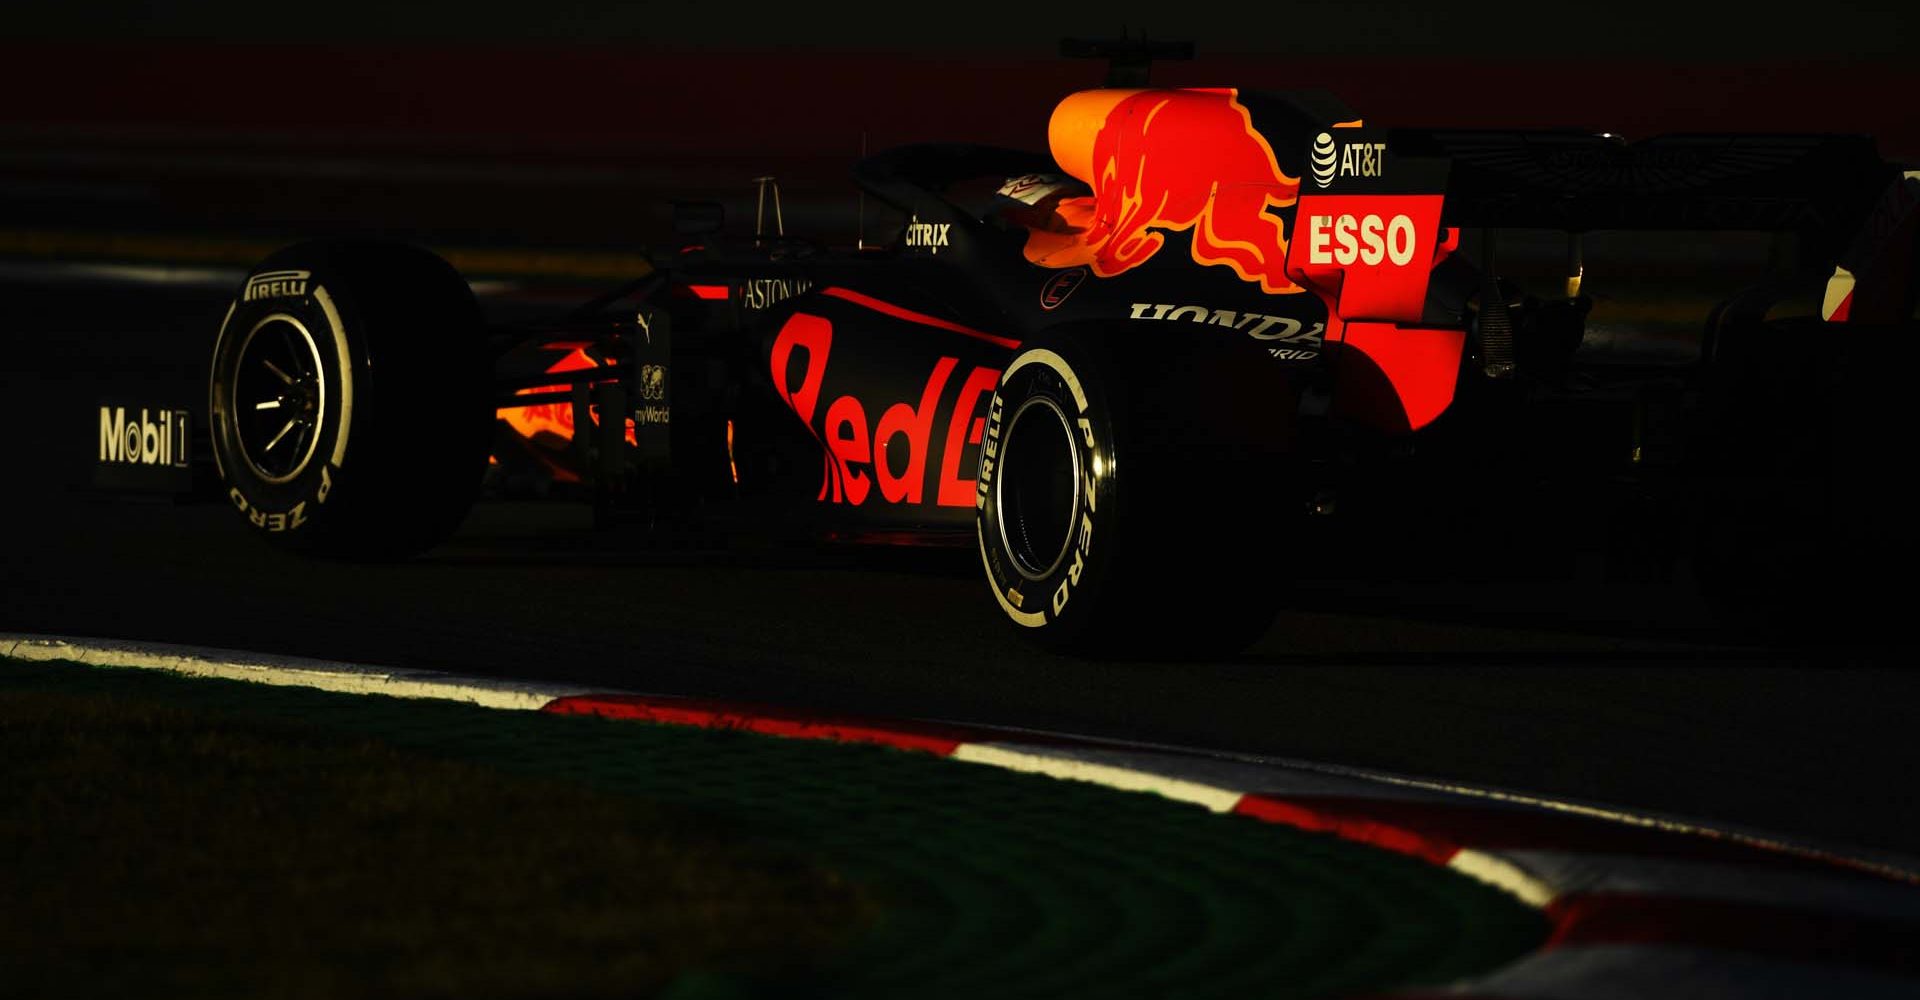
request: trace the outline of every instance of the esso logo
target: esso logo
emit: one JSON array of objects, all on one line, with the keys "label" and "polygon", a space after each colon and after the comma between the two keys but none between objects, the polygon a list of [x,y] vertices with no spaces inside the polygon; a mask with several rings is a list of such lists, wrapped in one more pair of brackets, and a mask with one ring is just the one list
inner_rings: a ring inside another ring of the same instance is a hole
[{"label": "esso logo", "polygon": [[1371,266],[1388,259],[1396,266],[1405,266],[1413,260],[1418,237],[1412,220],[1407,215],[1396,215],[1385,221],[1378,215],[1370,214],[1357,218],[1349,213],[1337,216],[1315,215],[1308,219],[1308,264],[1352,266],[1356,261]]}]

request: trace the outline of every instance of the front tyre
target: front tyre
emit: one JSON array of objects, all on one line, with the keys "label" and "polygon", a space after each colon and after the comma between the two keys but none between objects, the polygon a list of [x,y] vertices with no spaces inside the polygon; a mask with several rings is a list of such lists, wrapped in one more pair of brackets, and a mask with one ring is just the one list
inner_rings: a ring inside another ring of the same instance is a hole
[{"label": "front tyre", "polygon": [[1177,361],[1124,333],[1082,332],[1028,347],[1011,360],[989,408],[978,481],[977,538],[989,586],[1001,611],[1025,638],[1047,649],[1084,655],[1183,656],[1236,652],[1264,631],[1276,607],[1269,564],[1278,526],[1290,508],[1282,463],[1291,413],[1280,401],[1293,398],[1272,381],[1254,384],[1265,369],[1248,369],[1234,352],[1183,344]]},{"label": "front tyre", "polygon": [[455,530],[474,500],[489,450],[491,370],[475,299],[455,269],[425,250],[387,242],[342,241],[301,244],[275,253],[252,271],[221,327],[213,353],[209,387],[211,447],[230,501],[254,529],[283,545],[320,554],[356,558],[402,558],[430,548]]}]

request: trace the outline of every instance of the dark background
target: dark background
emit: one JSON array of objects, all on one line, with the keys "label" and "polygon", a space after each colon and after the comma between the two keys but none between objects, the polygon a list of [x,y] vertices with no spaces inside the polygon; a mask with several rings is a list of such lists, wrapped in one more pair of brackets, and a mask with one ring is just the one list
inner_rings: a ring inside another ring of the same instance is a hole
[{"label": "dark background", "polygon": [[1214,52],[1380,55],[1425,54],[1478,58],[1536,46],[1540,55],[1653,56],[1717,61],[1745,56],[1908,55],[1915,14],[1901,5],[1862,0],[1804,3],[1620,0],[1599,4],[1556,4],[1525,0],[1459,0],[1450,4],[1387,0],[1272,0],[1256,3],[1175,4],[1159,0],[1062,0],[1041,4],[833,2],[623,3],[606,0],[549,0],[539,3],[416,0],[406,3],[347,0],[320,5],[275,5],[236,0],[16,3],[9,11],[9,32],[19,38],[117,38],[324,41],[394,40],[611,41],[719,51],[747,49],[942,51],[1047,56],[1058,35],[1116,35],[1122,30],[1189,39]]},{"label": "dark background", "polygon": [[1142,33],[1197,42],[1198,60],[1158,66],[1156,84],[1331,89],[1373,124],[1595,128],[1635,136],[1686,130],[1863,131],[1879,135],[1884,153],[1920,158],[1920,72],[1914,65],[1914,5],[1722,3],[1375,2],[938,4],[824,3],[389,3],[265,4],[37,3],[9,8],[0,42],[0,211],[16,223],[263,229],[277,234],[378,225],[402,235],[492,237],[513,242],[623,244],[662,238],[665,196],[721,198],[743,210],[755,175],[779,176],[795,226],[850,243],[856,221],[845,164],[861,150],[921,139],[967,140],[1044,149],[1047,116],[1060,95],[1102,82],[1102,65],[1057,57],[1058,38]]},{"label": "dark background", "polygon": [[1007,724],[1354,764],[1764,827],[1815,840],[1912,853],[1920,848],[1910,717],[1920,682],[1899,650],[1850,648],[1841,638],[1781,650],[1728,641],[1683,586],[1599,587],[1588,579],[1483,579],[1405,571],[1319,580],[1314,567],[1284,566],[1286,611],[1248,655],[1204,664],[1093,664],[1038,655],[1008,634],[966,559],[901,562],[886,554],[664,551],[586,530],[584,508],[485,505],[454,541],[425,560],[384,568],[315,564],[272,553],[219,506],[102,503],[50,472],[85,463],[96,396],[107,383],[201,393],[210,338],[250,252],[221,250],[346,230],[473,245],[632,248],[662,239],[672,198],[722,197],[739,220],[758,174],[780,176],[790,225],[851,243],[857,207],[844,171],[858,151],[921,138],[1042,146],[1053,102],[1102,80],[1102,66],[1055,57],[1058,37],[1137,31],[1198,42],[1200,59],[1158,67],[1156,83],[1330,88],[1377,125],[1582,126],[1636,135],[1679,130],[1871,131],[1888,154],[1920,157],[1920,89],[1911,29],[1919,4],[1892,15],[1866,4],[1491,3],[1039,4],[346,3],[46,4],[8,8],[0,35],[0,263],[31,270],[53,243],[108,261],[125,234],[174,237],[210,274],[135,289],[102,281],[0,284],[0,413],[10,431],[0,523],[0,629],[160,640],[882,714]]}]

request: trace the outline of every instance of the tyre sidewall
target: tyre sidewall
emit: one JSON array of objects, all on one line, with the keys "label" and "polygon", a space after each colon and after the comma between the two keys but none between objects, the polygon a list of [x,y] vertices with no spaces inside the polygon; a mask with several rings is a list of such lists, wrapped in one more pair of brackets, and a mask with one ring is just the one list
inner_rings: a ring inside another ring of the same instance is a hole
[{"label": "tyre sidewall", "polygon": [[[329,502],[338,506],[343,499],[338,490],[352,450],[356,403],[360,403],[363,348],[353,338],[328,275],[305,259],[282,254],[267,260],[249,276],[249,288],[258,277],[278,272],[306,273],[306,279],[285,282],[300,289],[297,294],[265,295],[249,300],[247,289],[234,301],[220,330],[213,355],[209,405],[213,452],[227,486],[226,497],[256,530],[293,539],[317,532],[315,515]],[[253,333],[277,322],[296,322],[309,336],[316,351],[323,383],[322,419],[310,457],[296,475],[284,482],[272,482],[246,462],[236,429],[236,420],[234,392],[242,352]]]},{"label": "tyre sidewall", "polygon": [[[1022,350],[1010,363],[989,406],[977,491],[979,544],[990,588],[1005,615],[1043,646],[1072,643],[1094,630],[1103,590],[1111,580],[1121,516],[1114,420],[1118,405],[1109,395],[1119,388],[1103,371],[1094,352],[1069,341]],[[1007,478],[999,473],[1000,451],[1020,409],[1036,399],[1052,405],[1072,424],[1071,443],[1080,475],[1064,554],[1050,570],[1033,577],[1020,570],[1007,542],[1002,503]]]},{"label": "tyre sidewall", "polygon": [[[998,606],[1026,639],[1051,650],[1089,655],[1149,658],[1232,653],[1254,640],[1272,618],[1277,592],[1274,554],[1280,537],[1294,522],[1289,499],[1298,477],[1290,472],[1297,390],[1291,375],[1236,338],[1179,337],[1121,327],[1051,331],[1014,356],[994,396],[983,441],[976,522],[982,561]],[[1073,441],[1083,481],[1066,558],[1053,571],[1031,580],[1013,564],[998,502],[1005,470],[997,465],[1010,421],[1036,394],[1054,401],[1077,425]]]},{"label": "tyre sidewall", "polygon": [[[306,273],[300,287],[281,289],[289,294],[249,296],[247,289],[235,300],[216,340],[210,382],[210,428],[227,498],[254,528],[281,544],[317,553],[359,558],[402,558],[437,544],[464,519],[485,469],[492,431],[491,360],[481,342],[478,306],[458,272],[428,252],[400,244],[343,241],[305,244],[282,250],[255,268],[248,281],[277,272]],[[285,483],[270,482],[241,459],[231,408],[236,369],[249,331],[276,316],[289,317],[308,330],[319,350],[327,414],[309,463]]]}]

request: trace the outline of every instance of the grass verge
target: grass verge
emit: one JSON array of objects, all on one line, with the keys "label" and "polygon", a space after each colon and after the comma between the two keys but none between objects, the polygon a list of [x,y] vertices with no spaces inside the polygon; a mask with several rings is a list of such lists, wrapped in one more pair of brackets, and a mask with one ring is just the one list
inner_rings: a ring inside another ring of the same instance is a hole
[{"label": "grass verge", "polygon": [[832,868],[745,837],[714,817],[600,789],[401,750],[383,741],[178,707],[120,693],[87,694],[13,688],[0,701],[0,928],[10,993],[169,996],[648,996],[699,970],[723,968],[757,978],[801,975],[871,922],[873,901]]},{"label": "grass verge", "polygon": [[1540,944],[1545,921],[1506,894],[1442,868],[1343,841],[1144,795],[885,749],[178,677],[153,672],[0,661],[0,789],[0,858],[0,980],[22,995],[495,996],[1065,997],[1090,995],[1324,997],[1444,984],[1507,962]]}]

